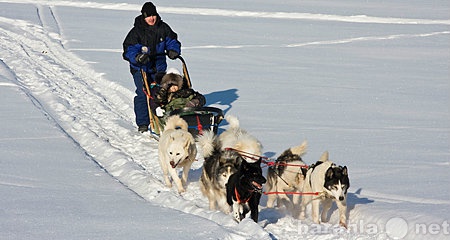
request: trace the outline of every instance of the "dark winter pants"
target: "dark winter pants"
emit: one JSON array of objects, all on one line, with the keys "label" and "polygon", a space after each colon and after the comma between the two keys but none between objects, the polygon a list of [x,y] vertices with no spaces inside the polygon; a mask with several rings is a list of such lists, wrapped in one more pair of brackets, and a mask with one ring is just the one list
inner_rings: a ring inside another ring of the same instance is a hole
[{"label": "dark winter pants", "polygon": [[[144,84],[141,73],[140,71],[137,71],[133,73],[133,77],[136,88],[136,92],[135,90],[136,95],[134,98],[134,110],[136,118],[136,122],[137,126],[145,125],[147,126],[150,124],[148,108],[147,103],[147,97],[143,89],[144,89]],[[149,88],[152,81],[153,83],[154,75],[147,74]],[[156,108],[153,103],[152,105],[152,109]],[[156,94],[152,94],[153,97]]]}]

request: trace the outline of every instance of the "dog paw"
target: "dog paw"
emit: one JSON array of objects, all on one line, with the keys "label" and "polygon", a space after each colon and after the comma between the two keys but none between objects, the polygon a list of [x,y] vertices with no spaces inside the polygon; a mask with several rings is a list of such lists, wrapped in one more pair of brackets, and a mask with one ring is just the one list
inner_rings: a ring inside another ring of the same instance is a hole
[{"label": "dog paw", "polygon": [[234,212],[233,216],[234,214],[234,218],[238,223],[241,222],[241,214],[239,213]]},{"label": "dog paw", "polygon": [[344,222],[340,222],[339,224],[340,226],[346,228],[344,229],[348,229],[348,227],[346,223]]},{"label": "dog paw", "polygon": [[306,214],[302,212],[301,214],[300,212],[299,219],[301,220],[305,220],[306,219],[305,215]]}]

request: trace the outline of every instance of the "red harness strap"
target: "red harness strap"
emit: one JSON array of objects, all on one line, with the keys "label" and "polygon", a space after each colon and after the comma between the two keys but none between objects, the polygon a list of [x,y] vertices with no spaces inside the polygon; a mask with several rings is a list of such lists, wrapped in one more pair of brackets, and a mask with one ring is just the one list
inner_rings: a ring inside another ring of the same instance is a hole
[{"label": "red harness strap", "polygon": [[[246,203],[248,202],[252,195],[251,193],[250,196],[246,199],[243,200],[241,199],[236,187],[235,188],[235,193],[237,201],[239,204]],[[253,193],[253,191],[250,192]]]},{"label": "red harness strap", "polygon": [[279,194],[296,195],[318,195],[321,193],[319,192],[262,192],[266,195],[275,194]]}]

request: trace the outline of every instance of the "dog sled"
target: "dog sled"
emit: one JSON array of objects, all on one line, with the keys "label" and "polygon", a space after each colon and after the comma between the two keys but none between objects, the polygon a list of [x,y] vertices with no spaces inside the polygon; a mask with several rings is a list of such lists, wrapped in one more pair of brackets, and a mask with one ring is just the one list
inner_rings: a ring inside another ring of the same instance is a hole
[{"label": "dog sled", "polygon": [[[207,106],[199,107],[186,107],[166,113],[164,117],[158,117],[155,112],[151,107],[151,106],[155,104],[154,99],[154,94],[158,85],[159,85],[163,75],[155,76],[155,82],[150,84],[145,73],[142,69],[141,71],[144,83],[144,89],[147,95],[147,100],[150,122],[149,130],[152,137],[159,141],[159,138],[164,128],[165,117],[174,115],[178,115],[188,123],[188,131],[195,137],[202,134],[203,131],[212,131],[217,134],[219,124],[223,120],[224,116],[223,111],[219,108]],[[185,61],[181,56],[176,57],[181,61],[183,70],[183,88],[192,88],[192,84],[189,75]]]}]

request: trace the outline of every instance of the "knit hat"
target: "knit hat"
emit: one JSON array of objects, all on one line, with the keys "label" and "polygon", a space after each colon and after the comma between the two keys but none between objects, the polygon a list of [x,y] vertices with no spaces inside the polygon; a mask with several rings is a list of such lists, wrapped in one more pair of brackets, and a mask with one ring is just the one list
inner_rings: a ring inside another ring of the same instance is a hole
[{"label": "knit hat", "polygon": [[151,16],[158,16],[158,14],[155,5],[151,2],[146,2],[143,6],[141,12],[144,17],[145,18]]}]

